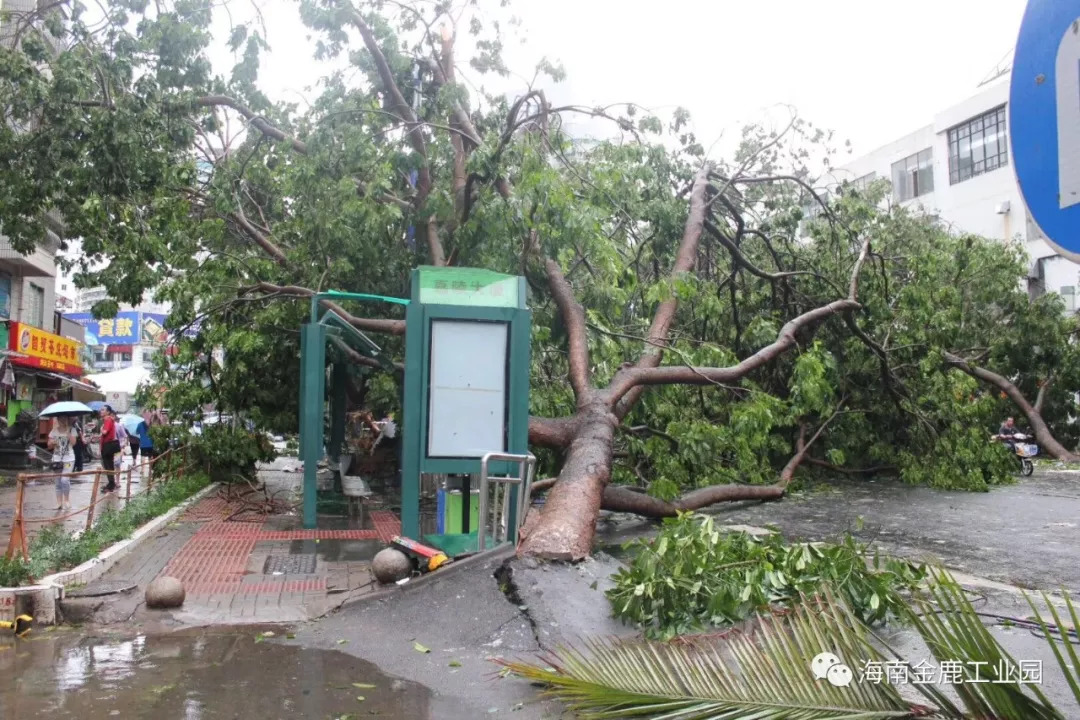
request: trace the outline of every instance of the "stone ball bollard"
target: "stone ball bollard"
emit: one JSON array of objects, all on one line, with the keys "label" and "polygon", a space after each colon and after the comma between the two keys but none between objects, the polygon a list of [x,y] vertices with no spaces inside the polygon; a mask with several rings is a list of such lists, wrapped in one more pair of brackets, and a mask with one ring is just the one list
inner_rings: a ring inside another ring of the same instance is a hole
[{"label": "stone ball bollard", "polygon": [[378,581],[383,584],[394,583],[409,576],[412,571],[412,563],[406,554],[393,548],[385,548],[376,554],[371,565],[372,571]]},{"label": "stone ball bollard", "polygon": [[183,605],[186,593],[182,582],[175,577],[164,576],[153,580],[147,587],[145,593],[145,600],[148,608],[159,609],[175,608]]}]

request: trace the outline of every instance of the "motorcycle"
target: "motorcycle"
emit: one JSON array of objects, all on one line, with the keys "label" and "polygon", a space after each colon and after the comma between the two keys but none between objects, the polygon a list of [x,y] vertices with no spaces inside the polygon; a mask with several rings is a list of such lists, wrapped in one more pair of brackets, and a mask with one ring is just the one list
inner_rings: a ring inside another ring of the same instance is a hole
[{"label": "motorcycle", "polygon": [[1033,458],[1039,454],[1039,448],[1037,444],[1022,442],[1031,439],[1031,436],[1022,434],[1016,434],[1011,436],[995,436],[995,438],[1004,441],[1007,437],[1011,442],[1012,448],[1016,455],[1021,467],[1021,472],[1022,476],[1032,476],[1034,469]]}]

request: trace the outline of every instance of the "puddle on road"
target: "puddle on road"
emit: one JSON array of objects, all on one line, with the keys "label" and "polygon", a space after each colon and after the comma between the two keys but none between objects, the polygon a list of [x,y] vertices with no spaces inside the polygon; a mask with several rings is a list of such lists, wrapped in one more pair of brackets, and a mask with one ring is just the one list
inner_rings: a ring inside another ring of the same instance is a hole
[{"label": "puddle on road", "polygon": [[159,636],[96,637],[63,631],[33,636],[25,640],[0,639],[0,718],[34,718],[94,720],[110,718],[151,718],[155,720],[238,720],[286,717],[310,719],[378,717],[393,720],[474,718],[474,714],[416,684],[387,677],[371,664],[336,651],[316,650],[256,641],[256,632],[183,633]]}]

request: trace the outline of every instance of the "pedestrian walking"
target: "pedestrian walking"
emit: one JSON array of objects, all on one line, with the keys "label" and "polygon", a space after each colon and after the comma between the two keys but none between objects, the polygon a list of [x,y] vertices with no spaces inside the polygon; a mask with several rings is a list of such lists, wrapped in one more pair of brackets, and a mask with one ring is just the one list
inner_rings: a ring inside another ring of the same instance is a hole
[{"label": "pedestrian walking", "polygon": [[48,447],[53,450],[51,465],[52,472],[57,474],[55,481],[55,487],[57,502],[57,512],[70,508],[71,475],[75,461],[75,455],[76,433],[69,420],[64,417],[56,417],[48,437]]},{"label": "pedestrian walking", "polygon": [[152,463],[156,453],[150,431],[150,426],[153,420],[152,414],[148,411],[142,414],[143,419],[138,425],[136,429],[136,436],[139,441],[139,447],[143,457],[144,463],[148,470],[152,470]]},{"label": "pedestrian walking", "polygon": [[72,425],[75,432],[76,439],[73,450],[74,454],[74,461],[73,470],[75,473],[82,472],[84,468],[84,463],[87,452],[83,425],[81,420],[76,419]]},{"label": "pedestrian walking", "polygon": [[[129,433],[127,435],[131,456],[131,466],[135,466],[138,458],[141,445],[141,437],[137,425],[135,432]],[[139,426],[146,424],[140,421]]]},{"label": "pedestrian walking", "polygon": [[117,456],[114,461],[114,465],[117,470],[117,474],[124,469],[124,462],[125,451],[130,447],[129,434],[124,424],[119,420],[114,411],[113,416],[115,422],[117,439],[119,447],[117,451]]},{"label": "pedestrian walking", "polygon": [[115,467],[116,454],[121,452],[121,446],[117,435],[118,424],[115,419],[111,406],[105,405],[101,408],[102,422],[100,439],[101,457],[101,463],[107,477],[107,482],[104,493],[113,493],[117,487],[117,477]]}]

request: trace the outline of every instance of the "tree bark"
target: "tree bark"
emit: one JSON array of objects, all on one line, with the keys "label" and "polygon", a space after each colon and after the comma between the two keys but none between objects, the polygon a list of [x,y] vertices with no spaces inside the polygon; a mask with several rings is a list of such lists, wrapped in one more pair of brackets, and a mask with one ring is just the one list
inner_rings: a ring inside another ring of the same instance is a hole
[{"label": "tree bark", "polygon": [[1014,384],[1003,376],[983,368],[971,364],[964,359],[950,353],[944,353],[947,366],[957,369],[979,380],[995,387],[1007,395],[1026,417],[1036,440],[1050,455],[1063,462],[1080,462],[1080,456],[1069,451],[1055,439],[1038,410],[1028,401]]},{"label": "tree bark", "polygon": [[605,405],[594,400],[593,404],[579,412],[579,424],[570,444],[556,483],[537,517],[522,529],[523,536],[519,550],[523,554],[554,560],[575,561],[583,559],[591,553],[596,520],[600,510],[605,487],[610,479],[615,426],[618,422]]}]

